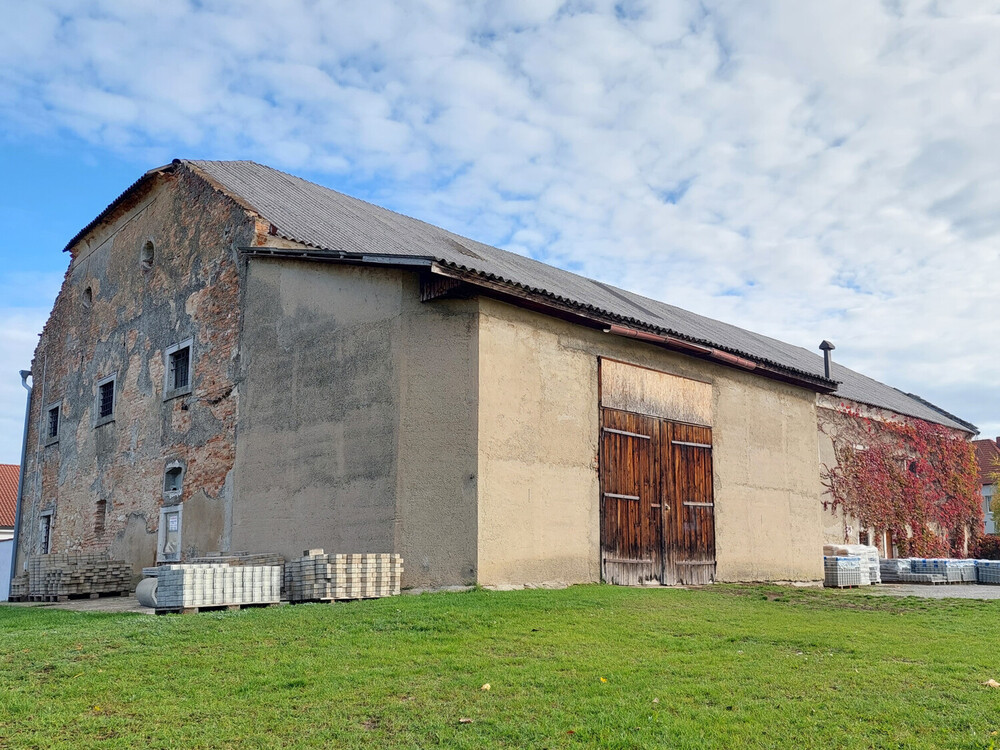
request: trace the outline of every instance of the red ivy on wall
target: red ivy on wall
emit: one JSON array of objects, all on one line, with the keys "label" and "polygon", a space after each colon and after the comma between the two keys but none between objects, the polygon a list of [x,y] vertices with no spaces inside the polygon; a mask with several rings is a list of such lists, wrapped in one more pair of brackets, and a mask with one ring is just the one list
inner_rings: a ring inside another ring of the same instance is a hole
[{"label": "red ivy on wall", "polygon": [[963,557],[967,532],[970,544],[981,534],[983,518],[974,448],[970,442],[948,428],[918,419],[882,420],[870,417],[842,403],[840,409],[821,421],[820,429],[832,439],[836,460],[835,467],[823,466],[822,479],[830,498],[823,506],[834,511],[841,508],[864,527],[891,531],[901,556],[931,557],[944,556]]}]

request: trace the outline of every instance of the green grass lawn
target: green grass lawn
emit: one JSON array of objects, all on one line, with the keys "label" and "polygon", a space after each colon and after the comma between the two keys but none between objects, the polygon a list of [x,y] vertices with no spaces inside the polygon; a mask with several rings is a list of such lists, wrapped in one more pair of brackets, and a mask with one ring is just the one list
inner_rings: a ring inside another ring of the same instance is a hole
[{"label": "green grass lawn", "polygon": [[476,592],[413,596],[331,605],[306,605],[189,616],[83,614],[47,609],[0,607],[0,746],[5,747],[589,747],[988,748],[1000,723],[1000,692],[980,684],[1000,674],[1000,602],[899,599],[830,591],[720,585],[697,591],[582,586],[560,591]]}]

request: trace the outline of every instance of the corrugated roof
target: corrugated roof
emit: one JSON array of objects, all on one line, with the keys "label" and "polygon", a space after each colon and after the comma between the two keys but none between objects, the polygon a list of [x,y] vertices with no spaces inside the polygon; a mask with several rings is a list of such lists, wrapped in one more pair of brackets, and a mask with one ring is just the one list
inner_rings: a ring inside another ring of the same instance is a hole
[{"label": "corrugated roof", "polygon": [[[723,350],[761,363],[824,381],[823,359],[818,353],[654,300],[508,251],[501,250],[251,161],[177,161],[212,179],[230,195],[273,225],[280,236],[328,252],[408,258],[427,258],[458,269],[518,286],[528,291],[636,325]],[[832,395],[974,433],[972,426],[894,388],[834,363],[832,378],[840,383]],[[115,206],[114,202],[101,216],[107,215]]]},{"label": "corrugated roof", "polygon": [[0,464],[0,527],[13,527],[15,522],[19,469],[19,465],[12,465]]}]

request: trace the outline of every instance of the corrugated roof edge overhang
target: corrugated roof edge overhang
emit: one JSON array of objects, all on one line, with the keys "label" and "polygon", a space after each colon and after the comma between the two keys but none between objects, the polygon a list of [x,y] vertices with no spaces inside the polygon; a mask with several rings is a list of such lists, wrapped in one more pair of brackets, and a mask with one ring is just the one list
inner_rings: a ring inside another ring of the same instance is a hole
[{"label": "corrugated roof edge overhang", "polygon": [[[321,262],[338,262],[356,265],[371,265],[422,268],[432,273],[452,278],[516,304],[533,300],[535,309],[552,308],[543,312],[556,311],[573,315],[580,322],[612,334],[635,338],[696,357],[713,360],[722,365],[750,371],[764,377],[779,380],[820,392],[829,393],[836,389],[837,382],[775,363],[743,352],[734,351],[705,340],[696,339],[670,330],[651,325],[638,319],[619,315],[603,309],[505,279],[495,274],[485,274],[469,267],[432,256],[423,257],[346,253],[316,246],[297,248],[256,246],[239,248],[246,254],[259,257],[282,258]],[[281,235],[283,239],[299,242],[293,237]]]}]

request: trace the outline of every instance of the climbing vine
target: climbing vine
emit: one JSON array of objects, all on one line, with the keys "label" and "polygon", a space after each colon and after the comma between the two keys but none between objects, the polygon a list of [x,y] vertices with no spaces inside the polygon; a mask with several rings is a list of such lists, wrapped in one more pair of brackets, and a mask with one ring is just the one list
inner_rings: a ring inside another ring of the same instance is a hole
[{"label": "climbing vine", "polygon": [[831,438],[836,460],[832,467],[823,465],[822,478],[828,497],[823,507],[835,512],[840,508],[864,527],[890,531],[902,556],[932,557],[941,556],[963,557],[967,533],[970,544],[981,534],[983,516],[974,449],[970,442],[948,428],[918,419],[904,418],[889,420],[874,418],[849,405],[841,404],[838,410],[822,410],[820,429]]}]

